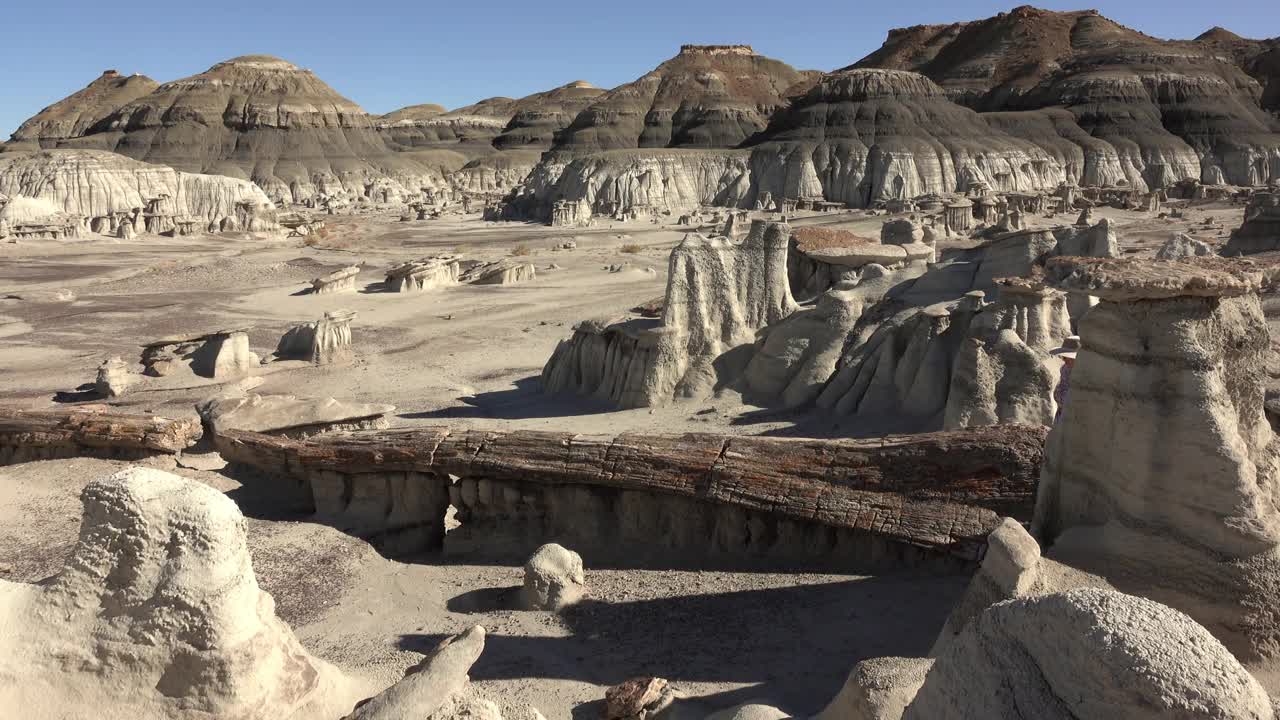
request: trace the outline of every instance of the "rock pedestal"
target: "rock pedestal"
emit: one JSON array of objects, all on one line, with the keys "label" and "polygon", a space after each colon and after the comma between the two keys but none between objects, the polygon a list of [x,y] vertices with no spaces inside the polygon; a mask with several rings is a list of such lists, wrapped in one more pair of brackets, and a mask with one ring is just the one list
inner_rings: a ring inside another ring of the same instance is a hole
[{"label": "rock pedestal", "polygon": [[247,329],[219,330],[209,334],[190,337],[161,340],[147,345],[142,354],[145,375],[156,377],[168,376],[186,365],[195,375],[220,380],[241,377],[247,374],[251,365],[251,354],[248,340]]},{"label": "rock pedestal", "polygon": [[321,320],[301,324],[293,327],[284,334],[279,342],[275,353],[278,358],[304,360],[319,365],[336,364],[350,361],[352,357],[352,344],[350,324],[358,313],[350,310],[337,310],[326,313]]},{"label": "rock pedestal", "polygon": [[1216,258],[1162,262],[1060,258],[1049,261],[1046,277],[1059,288],[1098,296],[1101,301],[1079,324],[1082,342],[1061,417],[1048,440],[1033,529],[1051,557],[1105,577],[1118,588],[1163,602],[1186,612],[1209,629],[1241,659],[1280,655],[1280,627],[1273,589],[1280,575],[1280,509],[1276,508],[1279,445],[1264,414],[1265,360],[1271,345],[1258,294],[1262,275],[1241,261]]}]

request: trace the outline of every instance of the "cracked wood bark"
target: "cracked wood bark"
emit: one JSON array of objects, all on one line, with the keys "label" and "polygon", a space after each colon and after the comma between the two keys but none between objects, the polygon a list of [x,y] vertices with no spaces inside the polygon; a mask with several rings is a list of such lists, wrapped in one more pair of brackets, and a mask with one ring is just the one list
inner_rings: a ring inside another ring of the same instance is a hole
[{"label": "cracked wood bark", "polygon": [[666,493],[703,501],[733,505],[798,520],[860,530],[917,544],[938,547],[980,544],[1003,516],[1030,519],[1046,428],[1006,425],[868,440],[828,440],[724,436],[705,434],[674,436],[628,434],[606,437],[535,431],[505,432],[435,428],[402,432],[372,432],[316,437],[307,442],[231,430],[217,437],[218,450],[229,460],[300,476],[313,469],[352,473],[413,471],[443,476],[478,477],[553,485],[575,484]]},{"label": "cracked wood bark", "polygon": [[88,448],[176,453],[195,444],[203,434],[198,418],[170,419],[152,416],[123,414],[79,408],[67,410],[22,410],[0,407],[0,445],[37,447],[46,446],[78,446]]}]

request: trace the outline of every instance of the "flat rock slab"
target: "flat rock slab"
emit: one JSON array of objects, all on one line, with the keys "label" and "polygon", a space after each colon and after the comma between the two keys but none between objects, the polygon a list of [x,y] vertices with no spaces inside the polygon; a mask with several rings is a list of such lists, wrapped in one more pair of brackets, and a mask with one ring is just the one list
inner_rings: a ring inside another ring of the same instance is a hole
[{"label": "flat rock slab", "polygon": [[1045,269],[1045,282],[1061,290],[1085,293],[1107,301],[1120,302],[1188,297],[1233,297],[1260,292],[1264,275],[1259,267],[1247,261],[1214,257],[1204,257],[1165,261],[1109,258],[1060,257],[1048,260]]}]

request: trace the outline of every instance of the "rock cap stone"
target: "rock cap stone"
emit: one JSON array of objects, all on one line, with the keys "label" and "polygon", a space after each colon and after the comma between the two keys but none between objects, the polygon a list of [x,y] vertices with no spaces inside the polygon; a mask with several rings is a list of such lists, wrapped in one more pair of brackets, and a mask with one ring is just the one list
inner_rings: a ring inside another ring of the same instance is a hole
[{"label": "rock cap stone", "polygon": [[1177,297],[1234,297],[1258,292],[1262,287],[1263,274],[1257,266],[1240,260],[1212,257],[1189,258],[1180,260],[1143,260],[1119,258],[1059,257],[1048,259],[1045,268],[1046,282],[1060,290],[1085,293],[1112,302],[1165,299]]}]

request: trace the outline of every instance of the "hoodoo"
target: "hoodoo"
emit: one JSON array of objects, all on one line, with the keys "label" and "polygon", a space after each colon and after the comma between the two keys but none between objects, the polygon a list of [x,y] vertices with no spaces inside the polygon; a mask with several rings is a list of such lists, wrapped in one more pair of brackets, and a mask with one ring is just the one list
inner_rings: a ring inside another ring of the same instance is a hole
[{"label": "hoodoo", "polygon": [[1102,301],[1080,320],[1081,347],[1062,418],[1049,436],[1037,503],[1035,532],[1056,559],[1106,577],[1119,588],[1177,607],[1210,629],[1238,657],[1250,659],[1280,655],[1280,633],[1271,607],[1269,585],[1280,570],[1280,518],[1271,499],[1280,469],[1280,448],[1263,410],[1266,358],[1270,344],[1259,298],[1261,274],[1238,261],[1207,258],[1181,261],[1087,260],[1066,258],[1050,261],[1047,278],[1058,288],[1095,294]]}]

